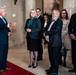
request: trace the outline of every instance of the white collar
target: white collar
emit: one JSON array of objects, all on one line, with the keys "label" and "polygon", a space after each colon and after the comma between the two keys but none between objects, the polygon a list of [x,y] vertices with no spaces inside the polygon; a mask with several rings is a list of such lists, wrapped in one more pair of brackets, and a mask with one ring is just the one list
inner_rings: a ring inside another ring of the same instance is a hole
[{"label": "white collar", "polygon": [[1,16],[0,16],[1,19],[3,17]]},{"label": "white collar", "polygon": [[38,15],[40,16],[37,16],[38,19],[41,15]]},{"label": "white collar", "polygon": [[58,18],[51,18],[56,21]]}]

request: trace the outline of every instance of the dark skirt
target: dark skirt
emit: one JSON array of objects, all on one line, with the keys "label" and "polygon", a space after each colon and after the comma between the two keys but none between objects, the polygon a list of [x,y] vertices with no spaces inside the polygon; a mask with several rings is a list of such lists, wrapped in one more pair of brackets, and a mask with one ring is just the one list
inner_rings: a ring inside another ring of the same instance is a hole
[{"label": "dark skirt", "polygon": [[33,39],[29,37],[27,39],[27,49],[30,51],[38,51],[39,47],[39,39]]}]

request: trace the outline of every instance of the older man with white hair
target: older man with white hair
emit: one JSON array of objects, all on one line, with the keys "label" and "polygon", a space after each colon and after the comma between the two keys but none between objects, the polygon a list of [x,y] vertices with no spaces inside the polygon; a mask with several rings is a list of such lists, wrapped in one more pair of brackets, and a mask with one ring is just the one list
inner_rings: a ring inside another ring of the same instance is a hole
[{"label": "older man with white hair", "polygon": [[3,73],[4,69],[9,70],[11,69],[7,67],[6,64],[8,51],[8,37],[10,34],[10,29],[9,29],[7,20],[4,18],[6,14],[6,6],[2,7],[0,9],[0,73]]}]

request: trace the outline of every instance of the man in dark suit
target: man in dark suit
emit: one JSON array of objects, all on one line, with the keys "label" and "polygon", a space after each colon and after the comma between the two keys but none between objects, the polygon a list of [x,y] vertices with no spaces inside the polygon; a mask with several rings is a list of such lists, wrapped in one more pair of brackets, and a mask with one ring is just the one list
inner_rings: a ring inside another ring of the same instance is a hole
[{"label": "man in dark suit", "polygon": [[38,57],[38,61],[42,60],[43,58],[43,49],[42,44],[43,32],[43,25],[44,27],[43,17],[41,15],[41,9],[39,8],[36,9],[37,17],[39,20],[40,18],[41,26],[41,31],[39,33],[40,37],[39,44]]},{"label": "man in dark suit", "polygon": [[71,71],[70,69],[69,72],[75,72],[76,74],[76,13],[72,15],[70,21],[68,28],[69,35],[71,39],[72,51],[72,63],[74,67]]},{"label": "man in dark suit", "polygon": [[48,24],[46,28],[45,29],[45,34],[44,35],[46,39],[48,42],[48,50],[49,58],[51,66],[50,68],[46,70],[47,74],[48,75],[58,75],[58,69],[60,62],[60,52],[62,43],[61,36],[61,32],[63,23],[62,22],[59,18],[60,13],[58,9],[53,9],[52,12],[52,20],[48,22]]},{"label": "man in dark suit", "polygon": [[8,47],[8,36],[10,35],[10,31],[8,27],[8,24],[5,18],[4,17],[6,14],[6,7],[2,7],[0,10],[0,73],[3,73],[4,69],[10,70],[10,68],[7,68],[6,61],[7,61]]}]

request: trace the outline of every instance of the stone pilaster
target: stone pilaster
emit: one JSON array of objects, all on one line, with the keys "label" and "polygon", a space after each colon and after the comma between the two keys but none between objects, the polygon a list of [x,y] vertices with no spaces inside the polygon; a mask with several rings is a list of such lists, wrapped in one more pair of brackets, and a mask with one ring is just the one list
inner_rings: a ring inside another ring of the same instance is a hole
[{"label": "stone pilaster", "polygon": [[73,1],[69,0],[63,0],[63,8],[67,9],[68,13],[69,13],[69,17],[70,16],[74,13],[76,12],[76,0],[71,0]]},{"label": "stone pilaster", "polygon": [[25,9],[26,15],[26,19],[29,18],[29,13],[31,9],[35,9],[36,7],[36,0],[26,0],[25,3]]}]

